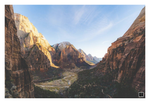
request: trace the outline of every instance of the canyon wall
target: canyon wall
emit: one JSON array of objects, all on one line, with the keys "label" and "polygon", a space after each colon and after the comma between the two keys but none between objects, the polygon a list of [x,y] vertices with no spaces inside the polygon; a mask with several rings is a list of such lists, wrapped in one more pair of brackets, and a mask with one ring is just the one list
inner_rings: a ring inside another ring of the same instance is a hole
[{"label": "canyon wall", "polygon": [[116,71],[117,76],[114,79],[120,83],[124,83],[124,85],[130,85],[134,88],[139,92],[145,92],[145,8],[143,8],[141,12],[134,22],[131,26],[123,36],[119,38],[114,42],[112,44],[108,49],[108,50],[102,61],[98,64],[98,67],[101,67],[101,64],[104,64],[104,68],[100,71],[105,73],[109,71],[109,72],[116,69],[116,70],[118,69],[117,73]]},{"label": "canyon wall", "polygon": [[52,48],[48,42],[40,32],[39,34],[37,30],[34,26],[28,19],[28,18],[20,14],[16,14],[15,12],[15,21],[17,29],[17,34],[21,43],[21,53],[23,57],[27,61],[29,62],[30,67],[32,71],[39,70],[46,70],[51,67],[52,67],[59,68],[53,64],[51,54],[50,52],[54,52],[55,51],[54,48]]},{"label": "canyon wall", "polygon": [[5,97],[28,97],[34,97],[34,90],[32,77],[30,73],[30,70],[27,63],[26,62],[22,57],[21,54],[20,42],[17,35],[17,30],[14,19],[14,15],[13,6],[7,5],[5,5]]},{"label": "canyon wall", "polygon": [[29,20],[28,18],[20,14],[15,13],[14,16],[15,22],[17,29],[17,35],[20,41],[21,49],[21,54],[23,58],[24,58],[27,63],[28,61],[28,65],[30,68],[31,72],[33,75],[34,82],[35,81],[42,80],[47,78],[47,79],[52,77],[51,68],[60,68],[54,64],[53,63],[51,54],[54,53],[55,53],[55,49],[52,47],[51,46],[41,33],[39,33],[37,29],[34,26]]}]

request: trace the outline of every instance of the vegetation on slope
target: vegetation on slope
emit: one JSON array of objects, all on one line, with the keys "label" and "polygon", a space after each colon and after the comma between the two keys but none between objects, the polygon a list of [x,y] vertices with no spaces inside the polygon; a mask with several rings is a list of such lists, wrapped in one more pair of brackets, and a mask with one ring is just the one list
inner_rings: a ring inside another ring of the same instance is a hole
[{"label": "vegetation on slope", "polygon": [[66,94],[67,97],[72,97],[72,98],[76,97],[87,98],[110,98],[114,97],[121,98],[131,98],[129,97],[135,98],[139,95],[138,94],[132,87],[128,85],[124,85],[124,83],[119,83],[116,81],[114,81],[117,75],[117,69],[113,70],[111,70],[105,74],[101,73],[98,73],[98,68],[93,68],[95,69],[86,70],[78,73],[78,80],[71,85],[69,89],[67,89]]},{"label": "vegetation on slope", "polygon": [[49,91],[50,90],[43,89],[39,87],[34,85],[34,94],[35,98],[54,98],[59,97],[61,96],[57,93]]},{"label": "vegetation on slope", "polygon": [[[72,77],[68,76],[72,74],[67,74],[68,77],[62,78],[58,80],[55,80],[43,83],[38,83],[38,85],[36,85],[35,91],[35,95],[39,95],[34,97],[60,97],[79,98],[134,98],[138,97],[138,93],[129,85],[127,85],[123,82],[119,83],[116,81],[115,80],[117,77],[118,70],[117,68],[114,70],[110,70],[106,73],[104,75],[100,69],[96,67],[97,68],[82,71],[77,73],[78,77],[75,78],[78,78],[76,81],[73,81],[73,85],[71,82],[71,86],[68,84],[64,85],[66,84],[64,83],[68,83],[68,79],[71,80],[72,78],[73,80],[74,76]],[[62,89],[61,87],[63,87],[62,85],[68,86],[70,88],[66,88]],[[64,82],[61,86],[60,80]],[[103,65],[105,64],[101,64],[101,67],[105,66]],[[53,86],[51,87],[45,87],[47,86]],[[54,90],[58,89],[57,90],[57,91]],[[67,79],[67,82],[66,81]],[[40,84],[42,85],[39,85]],[[49,85],[50,84],[52,85]]]}]

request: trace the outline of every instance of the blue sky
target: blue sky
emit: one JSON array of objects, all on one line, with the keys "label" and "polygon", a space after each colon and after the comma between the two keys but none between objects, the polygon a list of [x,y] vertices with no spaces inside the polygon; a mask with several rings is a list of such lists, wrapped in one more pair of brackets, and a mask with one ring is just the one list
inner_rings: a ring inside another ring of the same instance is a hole
[{"label": "blue sky", "polygon": [[110,44],[113,42],[123,35],[128,29],[137,17],[144,6],[145,5],[13,5],[15,14],[16,13],[18,13],[28,17],[29,21],[37,28],[38,32],[43,34],[50,44],[51,45],[65,41],[67,41],[74,45],[77,49],[81,48],[87,54],[91,54],[92,56],[96,56],[102,58],[105,54],[107,52],[107,48],[112,45]]}]

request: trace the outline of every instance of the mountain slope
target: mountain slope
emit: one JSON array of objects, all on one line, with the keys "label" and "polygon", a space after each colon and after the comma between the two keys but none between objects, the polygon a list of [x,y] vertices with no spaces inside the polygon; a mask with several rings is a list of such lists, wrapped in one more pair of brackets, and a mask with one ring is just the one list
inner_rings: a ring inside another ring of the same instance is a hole
[{"label": "mountain slope", "polygon": [[116,40],[108,49],[108,51],[104,58],[102,62],[105,63],[105,68],[103,69],[105,72],[109,70],[106,69],[109,68],[112,70],[118,68],[119,68],[118,73],[118,75],[116,79],[119,82],[123,82],[126,84],[130,85],[138,91],[142,91],[145,92],[145,8],[143,8],[141,12],[134,22],[125,34],[121,37]]},{"label": "mountain slope", "polygon": [[86,69],[91,66],[87,63],[85,61],[82,55],[81,54],[71,43],[67,42],[62,42],[57,44],[56,44],[52,46],[55,50],[56,52],[57,53],[53,55],[53,57],[54,63],[62,68],[68,68],[72,69],[79,68],[86,68]]},{"label": "mountain slope", "polygon": [[5,96],[6,98],[11,97],[18,97],[25,98],[34,97],[34,90],[32,77],[30,73],[30,70],[26,61],[22,58],[21,53],[21,49],[19,40],[17,36],[17,30],[14,19],[14,15],[13,6],[7,5],[5,5]]},{"label": "mountain slope", "polygon": [[99,62],[101,60],[95,56],[94,58],[91,54],[88,54],[88,55],[81,49],[77,50],[81,53],[84,58],[84,60],[89,61],[87,62],[95,63],[93,65]]},{"label": "mountain slope", "polygon": [[[50,64],[49,62],[50,65],[55,67],[55,66],[52,62],[51,58],[51,54],[48,52],[53,51],[55,50],[50,46],[50,44],[48,42],[40,32],[39,34],[37,30],[34,26],[28,19],[28,18],[20,14],[16,14],[15,12],[15,21],[17,28],[18,29],[17,34],[20,40],[21,44],[22,55],[25,57],[28,55],[29,55],[29,53],[34,46],[35,46],[39,47],[40,45],[41,50],[44,54],[45,55],[46,55],[49,60]],[[35,57],[34,59],[36,59]]]},{"label": "mountain slope", "polygon": [[26,61],[27,63],[28,61],[28,66],[29,66],[31,71],[34,76],[34,81],[35,81],[48,78],[52,78],[53,75],[50,75],[52,71],[53,70],[49,68],[60,68],[54,64],[53,63],[51,55],[55,50],[48,42],[40,32],[39,34],[37,30],[34,26],[28,19],[28,18],[20,14],[14,14],[16,27],[17,27],[17,34],[20,41],[21,49],[21,54]]},{"label": "mountain slope", "polygon": [[122,98],[126,97],[130,98],[131,97],[133,98],[138,97],[138,92],[144,92],[144,98],[145,96],[145,8],[143,8],[141,12],[134,22],[124,35],[116,40],[108,49],[108,53],[104,56],[103,60],[98,63],[96,68],[90,70],[86,70],[79,73],[78,74],[78,80],[72,84],[70,88],[66,91],[66,95],[69,97],[109,97],[107,98],[116,97],[122,97]]}]

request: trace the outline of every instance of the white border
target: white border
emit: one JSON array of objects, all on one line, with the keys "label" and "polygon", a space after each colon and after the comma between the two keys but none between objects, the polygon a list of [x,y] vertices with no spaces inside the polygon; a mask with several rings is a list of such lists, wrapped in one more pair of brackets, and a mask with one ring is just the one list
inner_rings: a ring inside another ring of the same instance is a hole
[{"label": "white border", "polygon": [[[149,35],[150,33],[148,29],[150,26],[149,27],[150,20],[149,22],[150,15],[149,17],[150,9],[149,0],[139,0],[141,1],[133,0],[123,0],[125,1],[119,0],[38,0],[40,1],[36,0],[1,0],[0,7],[1,17],[0,15],[1,25],[1,38],[0,42],[1,46],[1,65],[2,65],[0,70],[1,74],[1,91],[0,96],[3,101],[2,102],[15,102],[21,103],[34,102],[38,103],[47,102],[61,103],[63,102],[72,103],[76,103],[80,102],[84,103],[86,102],[91,103],[96,102],[100,103],[101,102],[114,102],[129,103],[133,102],[135,103],[148,102],[150,96],[149,95],[149,88],[150,86],[148,81],[149,75],[149,65],[150,51],[149,47],[150,41]],[[26,4],[30,5],[32,4],[37,5],[35,4],[50,5],[48,4],[57,5],[85,5],[83,4],[90,5],[145,5],[146,7],[146,57],[145,61],[146,65],[146,79],[145,77],[146,83],[146,98],[144,99],[106,99],[102,98],[94,99],[79,99],[68,99],[70,98],[64,99],[51,99],[53,98],[47,99],[5,99],[4,96],[4,73],[5,75],[4,68],[4,60],[5,54],[4,49],[5,51],[4,30],[4,5],[7,4]]]}]

